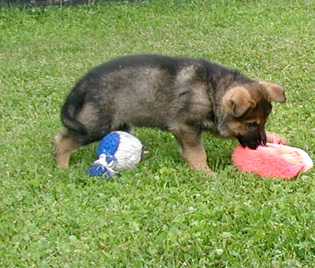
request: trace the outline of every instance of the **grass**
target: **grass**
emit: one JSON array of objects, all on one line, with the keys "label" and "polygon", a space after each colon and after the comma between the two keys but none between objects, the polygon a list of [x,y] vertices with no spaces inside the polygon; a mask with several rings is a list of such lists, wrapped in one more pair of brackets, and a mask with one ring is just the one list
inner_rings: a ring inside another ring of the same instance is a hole
[{"label": "grass", "polygon": [[267,127],[286,136],[290,144],[304,149],[315,159],[314,70],[314,1],[220,0],[214,1],[149,1],[136,3],[110,2],[87,6],[34,8],[0,8],[0,90],[1,94],[0,117],[0,267],[311,267],[315,267],[315,174],[313,170],[290,181],[263,178],[237,171],[229,159],[237,141],[220,140],[208,134],[204,135],[210,165],[218,174],[211,178],[187,168],[180,156],[175,141],[169,133],[151,129],[137,129],[135,133],[150,152],[136,169],[122,172],[121,176],[111,180],[87,177],[85,171],[94,161],[96,144],[88,146],[73,154],[70,168],[65,170],[56,169],[52,154],[54,134],[62,128],[59,116],[60,106],[76,80],[93,66],[120,55],[139,53],[153,53],[206,58],[240,70],[249,76],[278,82],[286,87],[288,101],[282,105],[275,105]]}]

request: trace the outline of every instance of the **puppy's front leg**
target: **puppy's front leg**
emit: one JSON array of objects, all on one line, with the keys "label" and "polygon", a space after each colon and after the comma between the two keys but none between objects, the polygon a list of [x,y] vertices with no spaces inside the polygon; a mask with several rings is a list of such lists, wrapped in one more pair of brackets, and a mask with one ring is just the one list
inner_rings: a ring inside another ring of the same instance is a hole
[{"label": "puppy's front leg", "polygon": [[188,146],[184,144],[182,148],[182,154],[190,168],[200,170],[209,173],[214,173],[210,168],[207,163],[206,151],[205,150],[201,143],[200,145],[193,147],[188,145]]},{"label": "puppy's front leg", "polygon": [[172,131],[178,141],[181,148],[181,152],[188,165],[191,169],[195,169],[203,171],[212,174],[214,173],[210,168],[207,163],[207,159],[206,152],[202,144],[201,140],[200,133],[188,128],[183,128],[179,131]]}]

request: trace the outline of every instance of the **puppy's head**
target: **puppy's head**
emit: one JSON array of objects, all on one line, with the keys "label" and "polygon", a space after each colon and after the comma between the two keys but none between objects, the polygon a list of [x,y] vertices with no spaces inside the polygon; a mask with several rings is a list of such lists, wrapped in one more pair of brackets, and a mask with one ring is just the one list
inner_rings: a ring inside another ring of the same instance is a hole
[{"label": "puppy's head", "polygon": [[255,149],[260,145],[266,144],[266,133],[264,127],[272,108],[271,103],[272,101],[279,102],[285,102],[284,88],[271,82],[261,81],[254,81],[235,86],[229,89],[224,95],[222,99],[222,106],[224,118],[223,136],[230,137],[236,137],[239,141],[241,145]]}]

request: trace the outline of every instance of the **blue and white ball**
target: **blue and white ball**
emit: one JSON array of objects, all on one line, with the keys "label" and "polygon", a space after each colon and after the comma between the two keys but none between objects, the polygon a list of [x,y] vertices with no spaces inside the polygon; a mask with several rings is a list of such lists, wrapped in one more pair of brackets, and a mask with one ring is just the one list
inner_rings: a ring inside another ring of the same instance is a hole
[{"label": "blue and white ball", "polygon": [[130,169],[137,165],[141,161],[144,149],[141,141],[132,135],[126,132],[120,131],[114,131],[104,136],[99,145],[97,150],[97,154],[98,160],[95,161],[92,167],[88,169],[88,173],[92,176],[98,176],[111,177],[117,174],[119,170],[124,169]]}]

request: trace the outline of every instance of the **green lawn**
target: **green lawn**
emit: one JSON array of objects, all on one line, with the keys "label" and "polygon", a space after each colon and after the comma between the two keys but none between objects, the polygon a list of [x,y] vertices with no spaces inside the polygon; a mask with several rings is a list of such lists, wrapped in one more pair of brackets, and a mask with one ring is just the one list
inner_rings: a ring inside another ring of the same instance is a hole
[{"label": "green lawn", "polygon": [[148,1],[140,3],[115,2],[65,8],[56,7],[20,9],[0,8],[0,149],[0,267],[241,267],[315,267],[315,169],[290,181],[261,178],[255,175],[241,173],[231,164],[231,152],[238,142],[218,139],[208,134],[204,135],[210,167],[218,173],[213,177],[189,170],[181,158],[174,138],[168,133],[150,129],[136,129],[135,134],[150,152],[136,169],[122,172],[121,176],[110,180],[88,177],[85,172],[94,162],[96,144],[85,147],[72,155],[70,168],[65,170],[56,168],[53,156],[53,136],[62,128],[59,112],[64,99],[77,79],[92,67],[117,56],[139,53],[151,53],[204,58],[235,68],[253,78],[261,78],[279,83],[287,88],[287,103],[275,105],[267,127],[286,136],[290,145],[303,148],[315,159],[315,104],[314,61],[315,57],[314,18],[315,2],[311,0],[292,1],[237,0],[197,1]]}]

